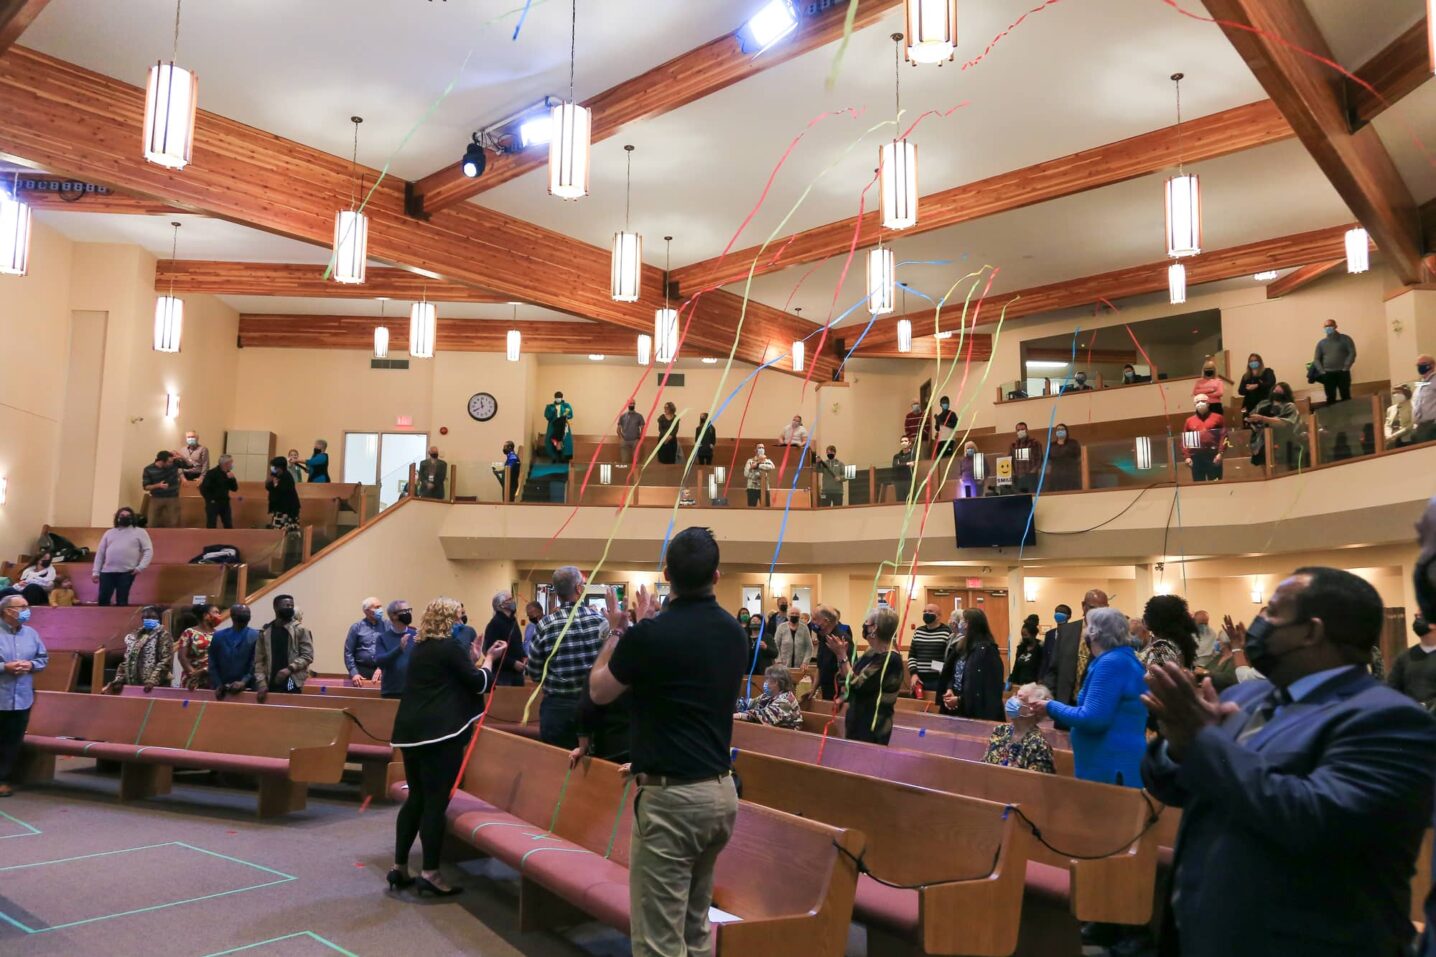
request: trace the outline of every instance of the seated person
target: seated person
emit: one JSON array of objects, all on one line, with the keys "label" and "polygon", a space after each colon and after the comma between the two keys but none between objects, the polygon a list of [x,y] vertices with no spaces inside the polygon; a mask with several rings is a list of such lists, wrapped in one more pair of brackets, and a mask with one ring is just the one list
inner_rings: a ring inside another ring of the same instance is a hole
[{"label": "seated person", "polygon": [[162,611],[157,605],[147,605],[141,611],[141,628],[125,637],[125,653],[115,677],[104,689],[107,694],[120,694],[126,684],[142,685],[147,694],[155,688],[169,685],[174,654],[174,641],[160,620]]},{"label": "seated person", "polygon": [[1039,719],[1032,707],[1032,701],[1050,700],[1050,692],[1043,684],[1029,683],[1022,686],[1005,703],[1005,713],[1009,723],[998,725],[992,733],[983,759],[985,763],[1051,774],[1055,773],[1052,748],[1038,728]]},{"label": "seated person", "polygon": [[747,709],[735,713],[734,719],[792,729],[802,728],[802,711],[793,690],[789,668],[774,665],[764,671],[763,694],[751,702]]},{"label": "seated person", "polygon": [[74,589],[72,579],[68,576],[61,576],[57,581],[55,588],[51,591],[49,596],[50,604],[59,607],[67,607],[74,606],[77,601],[77,595]]}]

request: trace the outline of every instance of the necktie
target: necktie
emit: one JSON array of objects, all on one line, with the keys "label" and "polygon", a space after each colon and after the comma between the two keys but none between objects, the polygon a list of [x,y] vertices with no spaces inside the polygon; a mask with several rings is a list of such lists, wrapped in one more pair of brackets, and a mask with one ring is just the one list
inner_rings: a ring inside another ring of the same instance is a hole
[{"label": "necktie", "polygon": [[1237,743],[1242,743],[1253,736],[1271,721],[1278,709],[1292,701],[1290,693],[1285,688],[1274,688],[1253,715],[1250,720],[1237,737]]}]

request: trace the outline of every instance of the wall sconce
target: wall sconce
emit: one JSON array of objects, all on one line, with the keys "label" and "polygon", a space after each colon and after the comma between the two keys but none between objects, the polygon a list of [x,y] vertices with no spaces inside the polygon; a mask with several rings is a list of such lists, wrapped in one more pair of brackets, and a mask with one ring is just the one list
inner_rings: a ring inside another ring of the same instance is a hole
[{"label": "wall sconce", "polygon": [[8,476],[0,476],[0,506],[5,505],[8,497]]},{"label": "wall sconce", "polygon": [[1024,581],[1023,589],[1024,593],[1024,598],[1027,603],[1034,603],[1037,599],[1038,588],[1034,582]]},{"label": "wall sconce", "polygon": [[1250,592],[1251,602],[1256,605],[1264,605],[1264,596],[1262,588],[1258,582],[1254,582]]},{"label": "wall sconce", "polygon": [[1159,581],[1153,584],[1153,594],[1159,596],[1165,596],[1171,594],[1171,585],[1164,581]]},{"label": "wall sconce", "polygon": [[167,392],[165,403],[165,417],[168,419],[176,419],[179,413],[179,409],[180,397],[178,393]]}]

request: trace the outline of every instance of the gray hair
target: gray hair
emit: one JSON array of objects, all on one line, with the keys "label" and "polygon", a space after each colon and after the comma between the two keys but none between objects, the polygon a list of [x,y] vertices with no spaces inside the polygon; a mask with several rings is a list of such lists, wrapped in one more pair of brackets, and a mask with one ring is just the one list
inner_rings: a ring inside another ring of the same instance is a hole
[{"label": "gray hair", "polygon": [[872,625],[872,633],[871,637],[883,642],[891,642],[899,625],[898,613],[890,607],[878,607],[869,612],[867,619]]},{"label": "gray hair", "polygon": [[13,604],[23,600],[23,595],[11,594],[0,599],[0,613]]},{"label": "gray hair", "polygon": [[502,590],[494,594],[491,603],[492,609],[496,612],[500,611],[502,607],[514,600],[512,594],[506,590]]},{"label": "gray hair", "polygon": [[813,616],[820,616],[826,621],[833,624],[837,624],[841,620],[837,610],[827,605],[819,604],[813,613]]},{"label": "gray hair", "polygon": [[1095,652],[1102,653],[1127,644],[1129,640],[1129,618],[1119,610],[1108,607],[1090,608],[1085,617],[1085,628]]},{"label": "gray hair", "polygon": [[578,598],[579,586],[583,579],[582,572],[574,565],[559,567],[554,573],[552,583],[555,591],[561,599],[572,600]]},{"label": "gray hair", "polygon": [[375,596],[365,597],[361,603],[361,612],[366,611],[372,608],[376,610],[384,606],[382,600]]},{"label": "gray hair", "polygon": [[764,670],[764,678],[773,680],[777,693],[792,692],[793,685],[791,673],[786,666],[778,665],[773,665]]},{"label": "gray hair", "polygon": [[391,616],[395,615],[403,606],[410,603],[402,599],[394,599],[388,603],[385,609],[386,615]]},{"label": "gray hair", "polygon": [[1016,691],[1016,696],[1025,701],[1047,701],[1052,699],[1051,691],[1045,685],[1033,682],[1022,685]]}]

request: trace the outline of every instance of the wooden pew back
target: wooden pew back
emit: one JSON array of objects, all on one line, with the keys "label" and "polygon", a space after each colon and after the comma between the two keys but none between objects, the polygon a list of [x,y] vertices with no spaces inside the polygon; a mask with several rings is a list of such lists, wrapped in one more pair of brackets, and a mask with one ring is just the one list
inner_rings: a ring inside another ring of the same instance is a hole
[{"label": "wooden pew back", "polygon": [[[150,604],[169,606],[190,604],[194,596],[203,595],[207,601],[218,602],[222,600],[226,578],[227,565],[152,565],[137,575],[131,588],[130,601],[134,607]],[[90,563],[65,563],[57,563],[58,575],[71,575],[78,601],[92,603],[98,600],[99,584],[92,581]]]},{"label": "wooden pew back", "polygon": [[[955,733],[936,731],[894,723],[888,746],[972,761],[981,761],[987,749],[990,731],[984,734]],[[804,712],[802,731],[823,735],[825,727],[829,738],[843,738],[845,733],[844,719],[840,714],[835,720],[831,713]],[[1054,768],[1059,776],[1070,777],[1074,774],[1074,759],[1071,751],[1053,747]]]},{"label": "wooden pew back", "polygon": [[[352,722],[350,744],[389,746],[399,702],[395,699],[352,697],[332,695],[309,695],[296,700],[292,696],[276,694],[270,697],[265,705],[259,705],[254,691],[225,696],[224,702],[253,704],[259,707],[297,707],[326,709],[347,712],[355,717],[363,726]],[[156,698],[175,700],[214,703],[216,699],[213,690],[190,690],[169,687],[155,689],[149,694]],[[123,692],[124,697],[146,697],[142,687],[126,686]]]},{"label": "wooden pew back", "polygon": [[68,651],[48,653],[48,663],[44,669],[32,675],[34,691],[74,692],[78,676],[81,657],[80,653]]},{"label": "wooden pew back", "polygon": [[[904,702],[922,705],[930,702],[899,698],[894,720],[895,725],[949,733],[980,737],[986,740],[999,722],[950,716],[937,713],[935,704],[932,711],[925,711],[920,708],[915,709],[910,705],[903,707]],[[1050,727],[1041,727],[1042,735],[1052,747],[1067,750],[1071,750],[1070,735]]]},{"label": "wooden pew back", "polygon": [[[282,568],[284,537],[282,530],[254,528],[219,529],[178,528],[174,529],[147,529],[154,550],[152,565],[187,564],[208,545],[219,544],[233,545],[239,550],[242,561],[254,568],[265,567],[276,573]],[[97,550],[106,528],[81,526],[46,526],[45,532],[53,532],[70,540],[77,546]]]},{"label": "wooden pew back", "polygon": [[140,625],[140,609],[136,607],[113,607],[83,606],[67,607],[37,606],[32,608],[31,626],[38,632],[48,651],[52,654],[58,651],[92,652],[102,647],[110,652],[123,653],[125,635]]},{"label": "wooden pew back", "polygon": [[508,724],[521,724],[524,710],[531,696],[534,701],[529,709],[528,724],[537,724],[540,706],[544,696],[541,690],[534,698],[536,686],[531,685],[520,686],[496,686],[491,693],[493,700],[488,706],[488,717],[486,721],[500,722]]}]

